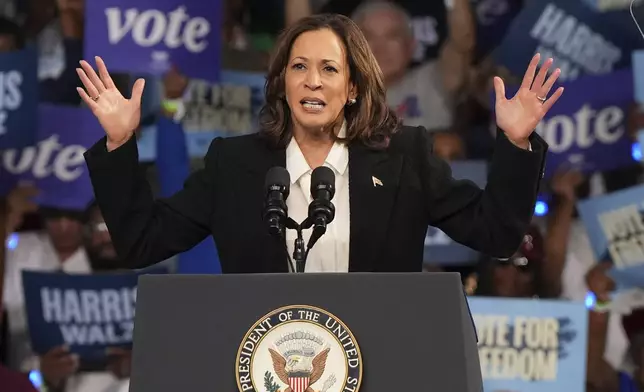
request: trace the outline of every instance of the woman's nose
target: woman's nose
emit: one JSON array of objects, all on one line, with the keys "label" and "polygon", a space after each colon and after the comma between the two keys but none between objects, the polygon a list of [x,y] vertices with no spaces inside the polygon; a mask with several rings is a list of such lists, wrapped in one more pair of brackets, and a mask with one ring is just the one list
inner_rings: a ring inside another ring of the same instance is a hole
[{"label": "woman's nose", "polygon": [[316,90],[322,87],[321,83],[321,79],[318,72],[314,70],[309,70],[307,73],[306,79],[305,83],[306,87],[312,90]]}]

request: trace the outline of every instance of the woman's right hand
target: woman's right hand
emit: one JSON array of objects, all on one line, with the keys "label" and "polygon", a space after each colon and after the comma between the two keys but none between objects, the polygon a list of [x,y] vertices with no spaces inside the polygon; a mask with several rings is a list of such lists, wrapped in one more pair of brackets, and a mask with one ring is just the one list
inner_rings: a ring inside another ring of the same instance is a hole
[{"label": "woman's right hand", "polygon": [[143,79],[138,79],[133,86],[131,98],[127,99],[118,91],[108,72],[105,64],[101,58],[97,56],[96,60],[98,75],[89,63],[83,60],[80,63],[82,68],[77,68],[77,72],[85,88],[77,87],[78,93],[99,121],[107,136],[107,151],[112,151],[127,142],[139,126],[141,114],[141,99],[145,83]]}]

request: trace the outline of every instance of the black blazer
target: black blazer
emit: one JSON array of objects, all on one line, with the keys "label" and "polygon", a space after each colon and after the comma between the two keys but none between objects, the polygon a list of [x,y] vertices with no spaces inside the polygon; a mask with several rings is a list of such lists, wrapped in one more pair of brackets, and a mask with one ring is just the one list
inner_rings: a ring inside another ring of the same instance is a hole
[{"label": "black blazer", "polygon": [[[452,178],[449,166],[433,154],[432,136],[424,128],[403,127],[394,137],[386,151],[373,151],[358,143],[349,147],[350,239],[350,271],[421,271],[427,225],[438,227],[454,240],[487,254],[499,257],[510,257],[519,246],[532,216],[539,183],[542,176],[547,145],[536,133],[531,136],[532,152],[517,148],[499,131],[486,189],[482,190],[470,181],[457,181]],[[85,155],[96,197],[118,253],[128,267],[139,268],[159,262],[194,246],[211,234],[215,239],[223,273],[288,272],[286,244],[270,236],[262,219],[265,174],[273,166],[286,166],[285,148],[272,148],[257,134],[213,140],[205,157],[205,167],[191,175],[180,192],[169,198],[155,201],[138,161],[138,149],[134,138],[113,152],[107,152],[105,137],[88,150]],[[372,176],[381,180],[383,186],[374,186]]]}]

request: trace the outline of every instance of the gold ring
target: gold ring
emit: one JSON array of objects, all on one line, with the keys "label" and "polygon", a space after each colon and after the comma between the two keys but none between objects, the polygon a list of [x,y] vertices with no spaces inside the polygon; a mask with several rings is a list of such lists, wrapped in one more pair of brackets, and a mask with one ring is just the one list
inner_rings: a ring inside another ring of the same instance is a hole
[{"label": "gold ring", "polygon": [[100,94],[98,95],[94,98],[95,97],[90,98],[95,102],[98,101],[99,97],[100,99]]}]

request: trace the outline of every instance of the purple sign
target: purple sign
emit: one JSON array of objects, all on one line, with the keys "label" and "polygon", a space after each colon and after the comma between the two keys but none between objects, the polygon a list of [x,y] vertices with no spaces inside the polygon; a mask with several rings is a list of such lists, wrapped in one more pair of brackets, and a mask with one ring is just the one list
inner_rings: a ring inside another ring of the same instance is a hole
[{"label": "purple sign", "polygon": [[[608,74],[593,76],[585,76],[571,82],[562,84],[566,90],[557,103],[553,106],[536,130],[550,146],[546,164],[546,177],[551,176],[557,168],[564,164],[569,165],[585,172],[605,171],[632,164],[631,149],[632,141],[626,132],[627,110],[633,99],[633,78],[631,69],[625,69]],[[507,96],[512,96],[509,91]]]},{"label": "purple sign", "polygon": [[220,63],[220,16],[222,12],[221,0],[93,0],[86,3],[86,12],[85,57],[91,59],[98,54],[104,59],[109,69],[122,72],[160,75],[167,71],[171,65],[175,65],[183,73],[192,78],[217,81]]},{"label": "purple sign", "polygon": [[40,104],[39,109],[40,123],[36,144],[22,149],[8,149],[2,152],[0,179],[2,191],[6,192],[19,181],[32,182],[41,192],[36,201],[39,205],[62,208],[77,209],[84,209],[93,197],[92,189],[83,154],[91,146],[104,134],[97,121],[87,109],[65,106],[48,105]]}]

